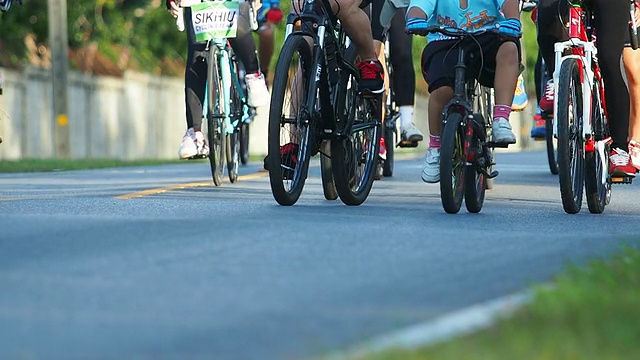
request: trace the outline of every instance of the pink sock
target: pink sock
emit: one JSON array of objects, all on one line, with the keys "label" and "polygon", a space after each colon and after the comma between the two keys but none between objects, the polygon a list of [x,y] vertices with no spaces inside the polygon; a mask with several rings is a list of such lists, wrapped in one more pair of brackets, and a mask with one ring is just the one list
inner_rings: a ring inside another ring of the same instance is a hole
[{"label": "pink sock", "polygon": [[438,136],[430,135],[429,138],[430,138],[429,145],[430,148],[439,148],[441,147],[440,136]]},{"label": "pink sock", "polygon": [[493,119],[500,118],[504,118],[508,120],[511,112],[511,106],[503,105],[495,105],[494,108]]}]

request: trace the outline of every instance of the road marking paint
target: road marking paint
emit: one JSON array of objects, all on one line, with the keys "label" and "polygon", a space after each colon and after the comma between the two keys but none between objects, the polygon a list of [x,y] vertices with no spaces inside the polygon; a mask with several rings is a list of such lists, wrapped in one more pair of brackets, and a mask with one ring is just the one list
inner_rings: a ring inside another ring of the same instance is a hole
[{"label": "road marking paint", "polygon": [[370,354],[394,348],[414,349],[423,346],[427,346],[488,327],[493,324],[498,317],[509,315],[533,298],[533,293],[530,289],[502,297],[445,314],[433,320],[414,325],[378,336],[346,351],[331,354],[326,358],[333,359],[341,359],[362,358]]},{"label": "road marking paint", "polygon": [[[211,180],[206,182],[189,183],[173,185],[164,187],[145,190],[137,192],[116,196],[115,199],[131,199],[160,194],[171,191],[189,188],[201,187],[206,186],[214,186]],[[238,177],[238,181],[242,181],[255,179],[265,177],[269,174],[265,172],[266,173],[257,173],[239,176]]]},{"label": "road marking paint", "polygon": [[23,198],[0,198],[0,201],[15,201],[24,200]]}]

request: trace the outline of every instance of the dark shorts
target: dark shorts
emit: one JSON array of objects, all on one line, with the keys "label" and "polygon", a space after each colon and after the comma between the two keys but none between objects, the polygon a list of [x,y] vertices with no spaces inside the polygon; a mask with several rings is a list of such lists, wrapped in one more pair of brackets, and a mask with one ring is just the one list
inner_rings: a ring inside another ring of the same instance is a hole
[{"label": "dark shorts", "polygon": [[443,86],[454,87],[455,81],[455,64],[457,63],[458,49],[464,47],[467,59],[467,65],[466,74],[467,80],[476,79],[485,87],[494,87],[494,83],[497,53],[501,45],[506,42],[514,42],[517,46],[520,60],[521,58],[521,47],[519,41],[512,39],[504,38],[492,33],[486,33],[476,37],[477,43],[468,37],[463,43],[458,40],[443,40],[430,42],[424,49],[421,61],[423,77],[429,86],[429,93]]}]

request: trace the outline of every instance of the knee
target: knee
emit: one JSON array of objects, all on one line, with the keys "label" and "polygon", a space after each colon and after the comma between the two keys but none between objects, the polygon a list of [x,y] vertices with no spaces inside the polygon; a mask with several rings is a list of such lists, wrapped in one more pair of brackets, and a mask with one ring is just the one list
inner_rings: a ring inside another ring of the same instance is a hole
[{"label": "knee", "polygon": [[629,86],[640,86],[640,50],[625,49],[624,56],[624,64],[628,81],[629,81]]},{"label": "knee", "polygon": [[447,86],[443,86],[436,89],[430,93],[430,105],[439,107],[440,108],[444,107],[449,100],[453,97],[453,89]]},{"label": "knee", "polygon": [[508,64],[514,64],[518,65],[520,63],[518,47],[514,42],[509,41],[502,44],[499,48],[496,61],[501,63]]},{"label": "knee", "polygon": [[344,17],[350,15],[354,10],[359,9],[360,0],[330,0],[329,3],[331,4],[332,12],[342,21],[344,21]]}]

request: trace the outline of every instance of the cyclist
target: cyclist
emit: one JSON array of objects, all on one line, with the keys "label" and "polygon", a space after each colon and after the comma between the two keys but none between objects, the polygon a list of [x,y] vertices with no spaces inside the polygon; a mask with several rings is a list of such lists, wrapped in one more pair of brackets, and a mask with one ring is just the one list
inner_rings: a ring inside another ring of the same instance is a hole
[{"label": "cyclist", "polygon": [[[180,158],[186,159],[198,156],[208,156],[209,149],[202,131],[202,106],[204,99],[207,73],[206,54],[205,50],[206,42],[196,42],[194,32],[191,23],[191,8],[184,8],[184,20],[187,25],[188,53],[185,75],[185,92],[187,131],[183,137],[178,153]],[[245,77],[248,95],[248,105],[255,107],[260,107],[268,104],[270,97],[265,83],[264,76],[259,69],[255,43],[250,30],[250,22],[249,18],[250,6],[245,2],[240,4],[240,15],[238,19],[237,37],[229,40],[234,51],[244,66],[247,73]],[[166,5],[171,14],[176,18],[181,10],[175,0],[166,0]]]},{"label": "cyclist", "polygon": [[[422,35],[427,27],[433,25],[443,25],[470,30],[497,27],[501,35],[487,33],[477,36],[478,45],[474,42],[464,42],[467,53],[478,58],[482,56],[484,65],[483,69],[468,69],[469,76],[477,76],[482,85],[495,87],[495,101],[492,131],[494,142],[504,144],[514,144],[516,139],[509,123],[509,117],[520,65],[520,44],[518,38],[521,34],[520,12],[518,0],[456,0],[448,1],[426,0],[412,0],[408,10],[406,23],[408,31]],[[430,97],[428,108],[430,140],[422,171],[422,180],[429,183],[440,182],[440,136],[443,107],[453,98],[454,67],[450,65],[456,62],[457,52],[451,50],[459,46],[458,39],[452,39],[440,34],[428,34],[428,43],[422,54],[422,69],[424,77],[429,86]],[[480,61],[476,59],[475,64],[479,65]]]},{"label": "cyclist", "polygon": [[[630,43],[627,43],[623,53],[623,57],[630,98],[630,106],[629,143],[628,148],[632,164],[640,171],[640,49],[634,50],[630,48]],[[640,24],[640,12],[639,3],[636,1],[636,8],[635,12],[636,24]]]},{"label": "cyclist", "polygon": [[268,72],[274,50],[275,38],[275,24],[279,23],[283,18],[283,14],[279,6],[280,4],[280,0],[262,0],[261,6],[257,11],[257,15],[258,27],[257,31],[259,40],[259,47],[258,52],[259,56],[260,70],[268,84]]},{"label": "cyclist", "polygon": [[[362,92],[369,93],[379,94],[384,92],[384,83],[383,68],[375,53],[374,48],[370,22],[369,18],[363,9],[370,4],[370,0],[328,0],[333,12],[355,45],[360,60],[355,64],[360,73],[359,87]],[[306,0],[292,0],[292,11],[300,13]]]},{"label": "cyclist", "polygon": [[412,43],[412,37],[405,30],[405,20],[406,8],[400,9],[393,14],[389,24],[382,24],[381,19],[382,10],[386,0],[372,0],[371,19],[372,33],[376,49],[381,49],[387,35],[389,38],[390,58],[393,69],[392,89],[395,95],[395,101],[398,106],[400,116],[401,142],[416,143],[423,140],[424,136],[416,126],[413,120],[415,95],[415,71],[413,66]]},{"label": "cyclist", "polygon": [[[620,65],[625,40],[629,38],[629,0],[591,0],[595,18],[595,29],[597,36],[598,57],[605,88],[605,96],[612,140],[609,172],[614,175],[634,177],[636,172],[628,153],[629,116],[630,106],[629,94],[625,84]],[[566,19],[568,12],[568,3],[564,0],[540,0],[538,7],[538,43],[540,51],[550,74],[554,72],[554,44],[559,41],[564,41],[568,36],[562,19]],[[549,105],[553,112],[553,84],[547,88],[539,105],[547,112]]]}]

